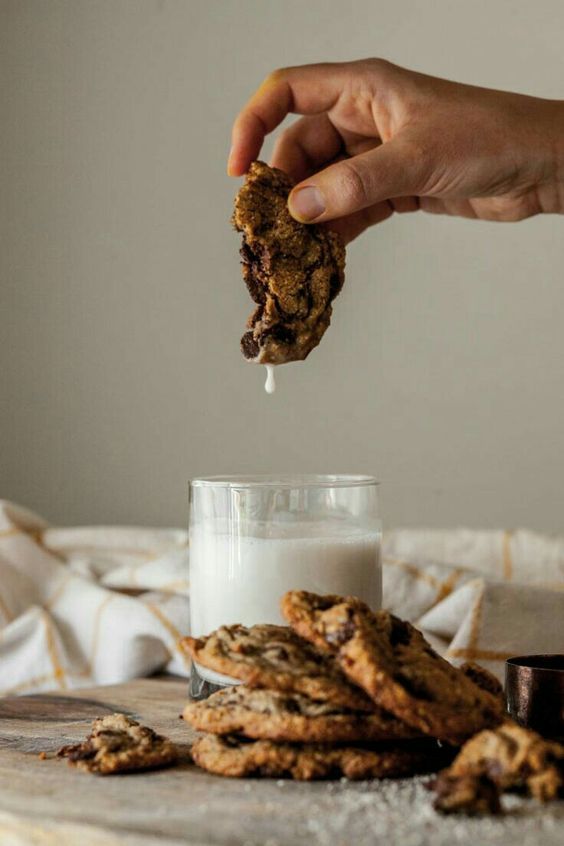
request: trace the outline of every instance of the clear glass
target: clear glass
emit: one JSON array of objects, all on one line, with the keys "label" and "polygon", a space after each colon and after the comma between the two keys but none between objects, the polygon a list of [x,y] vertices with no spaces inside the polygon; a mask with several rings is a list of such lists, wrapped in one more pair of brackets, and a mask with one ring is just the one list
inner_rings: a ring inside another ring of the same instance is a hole
[{"label": "clear glass", "polygon": [[[381,604],[381,566],[380,562],[381,528],[378,505],[378,484],[372,476],[299,476],[244,476],[203,478],[192,481],[190,488],[190,562],[191,632],[194,637],[205,635],[222,625],[241,623],[248,626],[258,623],[283,623],[279,608],[280,598],[289,589],[303,589],[315,592],[358,596],[376,610]],[[199,699],[232,680],[193,664],[191,694]]]}]

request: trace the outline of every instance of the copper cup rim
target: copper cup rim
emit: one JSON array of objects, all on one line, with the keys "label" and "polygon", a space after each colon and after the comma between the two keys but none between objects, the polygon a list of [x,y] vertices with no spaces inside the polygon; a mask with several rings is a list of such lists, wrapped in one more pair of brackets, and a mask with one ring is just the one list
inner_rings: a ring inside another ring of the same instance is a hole
[{"label": "copper cup rim", "polygon": [[536,673],[560,675],[564,675],[564,654],[560,653],[542,653],[517,656],[512,657],[506,660],[506,666],[518,670],[530,670]]}]

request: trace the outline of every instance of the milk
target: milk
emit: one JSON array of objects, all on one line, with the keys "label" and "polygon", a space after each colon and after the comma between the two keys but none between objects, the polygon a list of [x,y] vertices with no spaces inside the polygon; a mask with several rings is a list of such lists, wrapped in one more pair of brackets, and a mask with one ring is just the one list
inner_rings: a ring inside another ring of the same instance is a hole
[{"label": "milk", "polygon": [[[205,635],[222,625],[240,623],[248,626],[258,623],[284,623],[279,608],[281,596],[290,589],[303,589],[318,593],[329,593],[358,596],[376,610],[381,603],[380,530],[373,526],[368,527],[341,521],[271,523],[249,522],[235,535],[228,533],[226,521],[205,521],[192,529],[190,537],[191,628],[192,636]],[[198,665],[199,673],[210,681],[221,682],[222,678]]]},{"label": "milk", "polygon": [[270,394],[274,394],[276,387],[274,372],[274,365],[265,365],[267,375],[265,383],[265,391]]}]

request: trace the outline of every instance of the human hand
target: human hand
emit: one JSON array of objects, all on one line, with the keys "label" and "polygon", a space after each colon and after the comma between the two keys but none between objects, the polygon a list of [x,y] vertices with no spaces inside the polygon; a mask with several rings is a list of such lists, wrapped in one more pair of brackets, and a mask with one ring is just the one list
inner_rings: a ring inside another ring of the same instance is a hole
[{"label": "human hand", "polygon": [[258,156],[266,134],[275,129],[290,112],[304,115],[278,137],[271,164],[289,173],[298,183],[289,196],[289,211],[301,222],[327,222],[348,241],[392,214],[420,210],[486,220],[517,221],[542,212],[564,212],[564,103],[456,83],[407,70],[376,58],[354,62],[300,66],[279,70],[269,75],[238,116],[233,127],[228,173],[240,177]]}]

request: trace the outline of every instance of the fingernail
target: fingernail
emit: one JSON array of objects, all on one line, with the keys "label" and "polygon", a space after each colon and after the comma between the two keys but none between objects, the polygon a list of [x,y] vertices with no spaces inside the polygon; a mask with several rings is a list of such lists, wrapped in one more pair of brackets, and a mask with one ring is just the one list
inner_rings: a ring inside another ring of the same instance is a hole
[{"label": "fingernail", "polygon": [[289,199],[289,206],[291,214],[302,222],[308,222],[316,219],[325,212],[325,203],[322,194],[316,186],[310,185],[298,189],[292,192]]}]

